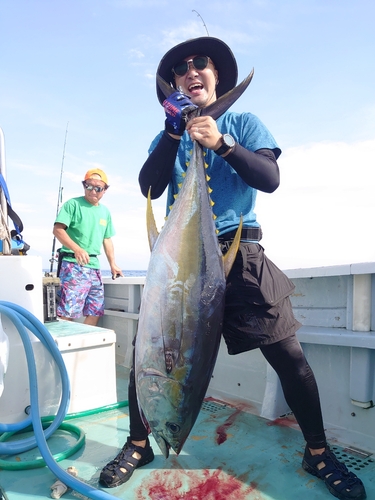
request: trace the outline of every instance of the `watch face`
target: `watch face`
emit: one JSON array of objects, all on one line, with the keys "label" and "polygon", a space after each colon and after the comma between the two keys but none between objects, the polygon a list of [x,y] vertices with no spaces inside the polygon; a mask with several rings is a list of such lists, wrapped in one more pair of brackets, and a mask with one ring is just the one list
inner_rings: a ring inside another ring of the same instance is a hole
[{"label": "watch face", "polygon": [[235,145],[235,142],[233,138],[230,134],[224,134],[223,136],[223,140],[224,144],[231,148]]}]

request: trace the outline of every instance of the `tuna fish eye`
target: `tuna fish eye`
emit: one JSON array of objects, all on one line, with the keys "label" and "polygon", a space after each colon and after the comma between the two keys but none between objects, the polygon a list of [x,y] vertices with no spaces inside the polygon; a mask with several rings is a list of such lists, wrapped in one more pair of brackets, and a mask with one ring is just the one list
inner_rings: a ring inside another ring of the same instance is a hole
[{"label": "tuna fish eye", "polygon": [[179,432],[180,430],[180,426],[178,424],[167,422],[166,425],[169,431],[173,434],[175,434]]}]

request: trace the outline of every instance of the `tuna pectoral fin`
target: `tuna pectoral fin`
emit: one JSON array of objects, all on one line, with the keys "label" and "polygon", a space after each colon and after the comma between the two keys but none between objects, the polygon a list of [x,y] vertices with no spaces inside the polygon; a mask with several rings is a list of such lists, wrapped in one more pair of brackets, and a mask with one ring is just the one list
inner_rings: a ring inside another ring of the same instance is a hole
[{"label": "tuna pectoral fin", "polygon": [[238,250],[240,242],[241,237],[242,225],[242,216],[236,234],[230,247],[227,252],[223,258],[224,266],[225,277],[227,278],[235,260]]},{"label": "tuna pectoral fin", "polygon": [[146,222],[147,226],[148,238],[151,252],[159,235],[159,233],[157,229],[155,220],[152,208],[151,199],[151,187],[148,192],[147,203]]}]

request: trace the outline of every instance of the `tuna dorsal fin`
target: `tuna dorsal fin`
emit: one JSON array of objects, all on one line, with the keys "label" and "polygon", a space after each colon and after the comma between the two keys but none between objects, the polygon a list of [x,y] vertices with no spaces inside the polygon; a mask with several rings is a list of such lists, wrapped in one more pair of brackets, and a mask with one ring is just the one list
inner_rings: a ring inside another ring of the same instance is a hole
[{"label": "tuna dorsal fin", "polygon": [[[207,115],[211,116],[215,120],[219,117],[233,105],[243,93],[246,89],[250,83],[253,77],[254,71],[253,68],[249,75],[238,85],[234,88],[230,90],[219,98],[212,104],[206,107],[201,109],[201,116]],[[165,97],[169,97],[172,93],[176,92],[176,89],[172,87],[161,77],[157,74],[157,79],[158,85]],[[191,113],[195,113],[194,111]]]},{"label": "tuna dorsal fin", "polygon": [[148,238],[151,252],[153,248],[159,235],[156,224],[152,208],[151,199],[151,187],[148,192],[147,203],[146,219]]},{"label": "tuna dorsal fin", "polygon": [[223,258],[224,266],[225,277],[227,278],[232,267],[237,254],[240,242],[241,237],[242,223],[242,217],[241,215],[240,223],[237,230],[236,234],[230,247]]}]

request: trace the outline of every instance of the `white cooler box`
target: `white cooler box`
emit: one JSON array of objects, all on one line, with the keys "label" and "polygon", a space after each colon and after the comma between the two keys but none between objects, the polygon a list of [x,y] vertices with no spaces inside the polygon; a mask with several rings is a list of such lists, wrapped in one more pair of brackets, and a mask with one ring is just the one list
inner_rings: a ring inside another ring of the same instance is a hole
[{"label": "white cooler box", "polygon": [[[68,413],[75,413],[103,407],[117,402],[115,355],[116,333],[110,329],[88,326],[78,322],[54,321],[45,324],[55,341],[62,355],[67,368],[71,387],[71,399]],[[24,308],[43,323],[43,286],[42,259],[38,257],[12,256],[0,256],[0,300],[11,302]],[[3,380],[5,389],[0,397],[0,423],[11,423],[24,420],[30,404],[30,396],[28,370],[23,343],[15,326],[5,315],[0,315],[3,329],[9,340],[9,361],[8,368]],[[30,331],[29,336],[31,340],[36,362],[40,411],[42,416],[55,415],[60,402],[61,392],[61,382],[59,371],[50,354],[41,342]]]},{"label": "white cooler box", "polygon": [[115,351],[116,334],[113,330],[85,325],[77,322],[60,321],[45,324],[54,339],[62,355],[69,375],[71,390],[71,400],[68,413],[76,413],[109,405],[117,402],[116,378]]}]

